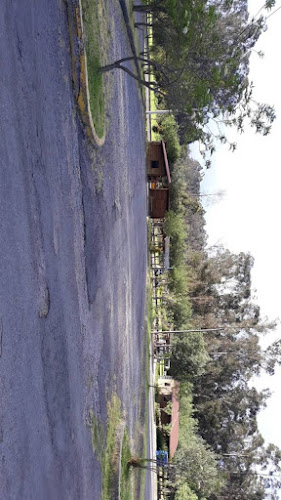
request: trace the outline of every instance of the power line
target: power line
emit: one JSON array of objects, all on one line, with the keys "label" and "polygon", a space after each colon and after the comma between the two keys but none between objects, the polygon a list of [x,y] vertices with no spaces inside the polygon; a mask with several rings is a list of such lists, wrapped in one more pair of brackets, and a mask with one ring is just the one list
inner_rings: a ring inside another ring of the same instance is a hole
[{"label": "power line", "polygon": [[274,10],[276,11],[274,11],[266,17],[266,21],[267,20],[272,16],[278,11],[281,9],[281,6],[280,6],[276,9]]}]

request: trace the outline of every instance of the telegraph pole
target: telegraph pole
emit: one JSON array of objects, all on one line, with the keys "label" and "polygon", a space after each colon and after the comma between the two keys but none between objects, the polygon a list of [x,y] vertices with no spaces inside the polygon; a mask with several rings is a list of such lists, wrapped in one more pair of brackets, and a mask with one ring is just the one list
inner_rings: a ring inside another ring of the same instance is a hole
[{"label": "telegraph pole", "polygon": [[198,329],[180,330],[163,331],[159,331],[155,330],[150,333],[152,334],[177,334],[192,333],[196,333],[213,332],[220,331],[226,329],[223,327],[217,327],[219,328],[202,329]]}]

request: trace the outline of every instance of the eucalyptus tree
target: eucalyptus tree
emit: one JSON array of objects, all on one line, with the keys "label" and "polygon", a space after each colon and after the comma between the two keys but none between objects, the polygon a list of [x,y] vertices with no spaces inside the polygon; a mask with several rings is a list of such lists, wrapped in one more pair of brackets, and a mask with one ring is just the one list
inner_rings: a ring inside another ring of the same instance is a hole
[{"label": "eucalyptus tree", "polygon": [[[259,133],[267,135],[275,118],[273,106],[256,102],[253,95],[253,83],[249,78],[249,57],[262,32],[266,29],[266,17],[262,14],[255,18],[249,18],[246,0],[152,0],[143,5],[135,5],[133,9],[151,14],[149,22],[153,29],[153,43],[148,56],[129,56],[102,67],[102,73],[117,68],[125,71],[149,88],[162,94],[169,109],[173,111],[180,125],[184,139],[189,142],[198,139],[211,154],[214,150],[215,138],[227,144],[228,140],[221,125],[230,125],[236,127],[239,132],[243,132],[246,121]],[[134,59],[144,66],[144,71],[152,75],[149,81],[135,74],[127,63]],[[267,1],[265,5],[269,9],[275,3]],[[235,144],[231,143],[230,148],[235,150]]]}]

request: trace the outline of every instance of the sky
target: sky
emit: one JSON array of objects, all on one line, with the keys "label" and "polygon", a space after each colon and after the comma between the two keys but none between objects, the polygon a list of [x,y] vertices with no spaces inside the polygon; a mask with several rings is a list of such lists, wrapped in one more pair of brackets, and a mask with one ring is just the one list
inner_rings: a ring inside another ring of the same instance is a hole
[{"label": "sky", "polygon": [[[277,117],[268,136],[264,137],[254,133],[252,129],[246,129],[244,135],[231,134],[231,139],[237,143],[237,149],[234,153],[229,151],[228,146],[219,145],[212,159],[212,166],[205,173],[201,188],[202,193],[216,193],[222,190],[224,194],[221,200],[210,206],[206,206],[206,227],[209,245],[220,243],[234,252],[249,251],[255,259],[252,275],[253,289],[263,317],[267,317],[271,320],[281,317],[281,295],[280,291],[281,275],[281,106],[281,77],[280,58],[281,36],[281,9],[268,19],[268,29],[261,37],[255,49],[264,51],[264,58],[260,59],[255,52],[250,57],[250,78],[254,83],[254,97],[258,101],[274,105]],[[272,442],[281,447],[281,369],[278,369],[274,377],[264,377],[254,381],[257,388],[269,387],[273,394],[266,409],[261,412],[258,421],[261,432],[266,441]],[[249,12],[255,15],[263,4],[260,0],[248,0]],[[260,339],[263,345],[274,339],[281,338],[281,321],[272,338]],[[200,159],[197,146],[193,146],[191,152],[193,157]],[[281,5],[281,0],[277,0],[275,9]]]}]

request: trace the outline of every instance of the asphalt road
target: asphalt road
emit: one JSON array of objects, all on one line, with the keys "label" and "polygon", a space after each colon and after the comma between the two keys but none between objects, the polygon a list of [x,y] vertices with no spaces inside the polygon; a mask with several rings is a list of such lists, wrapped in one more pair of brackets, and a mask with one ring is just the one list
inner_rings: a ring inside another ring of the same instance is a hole
[{"label": "asphalt road", "polygon": [[[0,274],[0,498],[6,500],[100,499],[101,489],[100,464],[92,450],[89,430],[86,423],[90,408],[105,426],[106,404],[114,390],[121,398],[130,435],[133,439],[137,422],[143,414],[144,377],[141,361],[145,340],[144,328],[146,252],[145,136],[142,104],[135,81],[119,71],[111,77],[111,92],[107,104],[107,136],[103,147],[98,149],[89,144],[81,126],[73,96],[67,18],[64,0],[54,0],[3,0],[1,5],[0,28]],[[111,52],[114,58],[120,57],[129,50],[119,4],[112,2],[111,9],[114,31]]]}]

